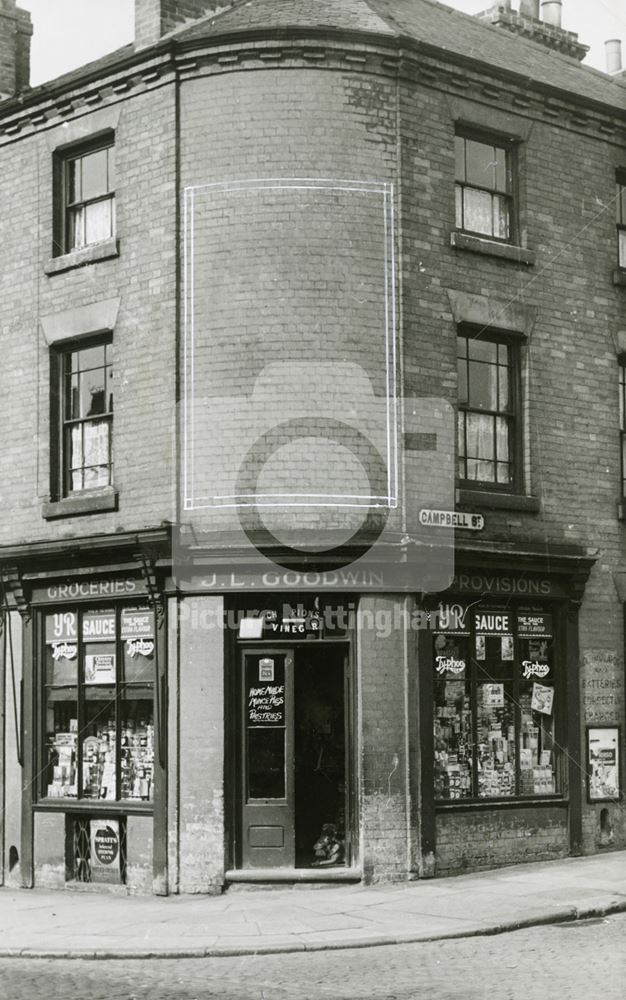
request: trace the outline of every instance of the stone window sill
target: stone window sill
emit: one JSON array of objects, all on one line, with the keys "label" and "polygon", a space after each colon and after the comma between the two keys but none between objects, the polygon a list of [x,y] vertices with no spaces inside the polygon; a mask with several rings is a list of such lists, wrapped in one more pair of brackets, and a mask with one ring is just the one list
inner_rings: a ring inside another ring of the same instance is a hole
[{"label": "stone window sill", "polygon": [[511,261],[529,266],[534,265],[536,260],[535,252],[522,247],[500,242],[477,236],[470,235],[457,231],[450,233],[450,246],[456,249],[464,250]]},{"label": "stone window sill", "polygon": [[495,509],[523,511],[533,513],[540,512],[540,502],[538,498],[533,496],[459,488],[457,492],[457,505],[465,505],[481,509]]},{"label": "stone window sill", "polygon": [[618,286],[622,286],[626,287],[626,268],[620,268],[613,270],[613,284]]},{"label": "stone window sill", "polygon": [[435,800],[435,808],[437,812],[448,812],[487,811],[491,809],[499,810],[508,808],[512,808],[563,807],[568,805],[568,799],[561,793],[552,793],[544,796],[538,796],[518,797],[512,796],[505,799],[461,800]]},{"label": "stone window sill", "polygon": [[44,266],[44,271],[46,275],[50,276],[93,263],[119,257],[119,239],[113,238],[107,240],[87,246],[78,250],[48,260]]},{"label": "stone window sill", "polygon": [[47,520],[114,511],[118,509],[118,492],[113,489],[106,489],[92,492],[88,491],[56,501],[45,501],[42,505],[42,517]]}]

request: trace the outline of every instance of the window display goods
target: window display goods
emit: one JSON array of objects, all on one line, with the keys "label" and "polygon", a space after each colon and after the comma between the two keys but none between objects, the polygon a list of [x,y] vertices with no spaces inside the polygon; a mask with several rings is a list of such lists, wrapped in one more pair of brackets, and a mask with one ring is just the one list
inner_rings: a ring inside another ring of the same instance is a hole
[{"label": "window display goods", "polygon": [[434,639],[434,770],[435,798],[442,801],[552,795],[558,792],[556,749],[554,732],[555,690],[555,669],[553,659],[552,615],[529,608],[514,614],[509,609],[466,610],[454,620],[443,611],[439,619],[448,625],[448,630],[436,633]]},{"label": "window display goods", "polygon": [[153,612],[146,608],[113,608],[48,614],[45,621],[46,655],[44,668],[46,733],[45,738],[46,778],[43,793],[49,799],[66,798],[115,801],[122,800],[149,802],[153,799],[154,753],[155,740],[153,703],[154,633]]}]

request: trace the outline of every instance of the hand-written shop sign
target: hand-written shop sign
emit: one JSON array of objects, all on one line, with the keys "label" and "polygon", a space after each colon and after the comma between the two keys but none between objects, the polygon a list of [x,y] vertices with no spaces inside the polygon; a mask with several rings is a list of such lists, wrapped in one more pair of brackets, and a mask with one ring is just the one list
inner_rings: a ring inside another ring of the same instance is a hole
[{"label": "hand-written shop sign", "polygon": [[285,724],[285,684],[273,683],[258,683],[248,688],[248,725],[253,726],[281,726]]},{"label": "hand-written shop sign", "polygon": [[585,716],[588,723],[616,723],[623,713],[624,683],[617,655],[614,651],[596,650],[588,650],[583,654],[582,677],[582,691]]}]

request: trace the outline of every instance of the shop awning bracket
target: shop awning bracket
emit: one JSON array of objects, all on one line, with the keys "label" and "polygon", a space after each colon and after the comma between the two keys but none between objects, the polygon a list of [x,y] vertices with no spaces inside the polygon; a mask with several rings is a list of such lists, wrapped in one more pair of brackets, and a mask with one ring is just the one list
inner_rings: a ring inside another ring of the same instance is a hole
[{"label": "shop awning bracket", "polygon": [[3,596],[3,605],[7,606],[6,595],[10,592],[15,603],[15,608],[19,613],[24,623],[29,623],[31,616],[31,610],[30,605],[25,593],[24,584],[21,572],[16,566],[3,566],[0,572],[2,584]]},{"label": "shop awning bracket", "polygon": [[165,613],[163,597],[157,581],[156,564],[158,552],[150,548],[142,546],[138,537],[135,557],[139,564],[148,595],[148,601],[155,611],[159,629],[163,625]]},{"label": "shop awning bracket", "polygon": [[[157,633],[161,630],[165,621],[165,607],[163,597],[158,585],[156,570],[156,563],[158,556],[158,552],[141,544],[137,537],[136,559],[138,560],[148,595],[148,602],[153,609],[155,616]],[[157,744],[159,763],[164,769],[166,758],[165,735],[165,721],[164,714],[166,702],[164,678],[161,678],[159,655],[159,637],[155,634],[155,714],[158,721],[157,736]]]}]

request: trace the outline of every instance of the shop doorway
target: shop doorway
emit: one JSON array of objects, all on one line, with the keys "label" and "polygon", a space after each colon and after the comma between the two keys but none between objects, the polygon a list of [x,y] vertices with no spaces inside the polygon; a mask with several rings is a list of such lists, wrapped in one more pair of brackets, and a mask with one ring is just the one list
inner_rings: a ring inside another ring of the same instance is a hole
[{"label": "shop doorway", "polygon": [[243,720],[240,758],[241,832],[241,868],[331,869],[349,864],[348,754],[347,749],[349,690],[347,646],[324,643],[305,643],[293,648],[257,648],[242,652],[242,700]]}]

